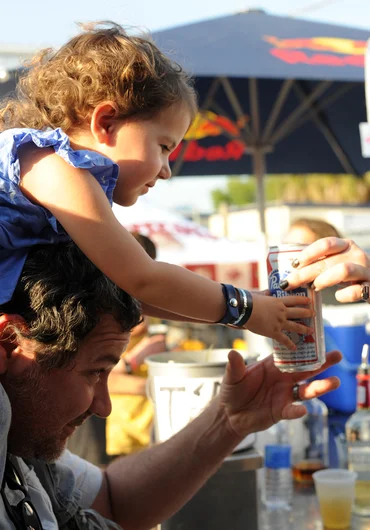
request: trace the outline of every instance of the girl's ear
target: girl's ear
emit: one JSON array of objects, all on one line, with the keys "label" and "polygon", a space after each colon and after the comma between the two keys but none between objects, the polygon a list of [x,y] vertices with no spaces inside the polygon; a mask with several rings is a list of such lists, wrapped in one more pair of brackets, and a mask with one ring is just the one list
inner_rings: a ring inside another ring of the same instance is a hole
[{"label": "girl's ear", "polygon": [[94,110],[91,119],[90,126],[91,132],[97,142],[102,144],[111,145],[114,138],[113,131],[113,125],[117,119],[118,110],[114,102],[108,102],[110,101],[99,104]]}]

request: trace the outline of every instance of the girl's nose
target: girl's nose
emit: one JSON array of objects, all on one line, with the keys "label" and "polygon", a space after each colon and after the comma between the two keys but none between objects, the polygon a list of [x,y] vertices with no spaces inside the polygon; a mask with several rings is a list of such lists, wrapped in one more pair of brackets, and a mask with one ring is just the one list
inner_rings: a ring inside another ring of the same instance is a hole
[{"label": "girl's nose", "polygon": [[172,174],[168,160],[162,167],[160,172],[158,176],[158,178],[165,180],[167,180],[171,178]]}]

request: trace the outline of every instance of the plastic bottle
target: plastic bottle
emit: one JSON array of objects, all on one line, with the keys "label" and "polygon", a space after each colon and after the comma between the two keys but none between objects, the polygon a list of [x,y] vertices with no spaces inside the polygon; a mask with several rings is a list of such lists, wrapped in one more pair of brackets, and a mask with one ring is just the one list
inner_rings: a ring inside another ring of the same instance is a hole
[{"label": "plastic bottle", "polygon": [[275,426],[276,443],[266,445],[264,450],[265,456],[263,492],[263,502],[268,508],[277,509],[290,509],[293,497],[293,487],[291,461],[291,447],[287,442],[287,423],[283,421]]},{"label": "plastic bottle", "polygon": [[267,445],[265,448],[265,459],[264,492],[263,500],[265,505],[270,508],[290,509],[292,501],[293,492],[291,464],[291,446],[287,445]]}]

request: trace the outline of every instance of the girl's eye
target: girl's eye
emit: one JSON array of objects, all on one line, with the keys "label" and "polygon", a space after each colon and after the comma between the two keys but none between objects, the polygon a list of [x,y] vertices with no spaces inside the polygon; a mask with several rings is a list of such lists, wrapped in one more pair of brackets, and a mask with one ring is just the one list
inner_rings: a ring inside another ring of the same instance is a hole
[{"label": "girl's eye", "polygon": [[170,149],[168,148],[169,147],[163,144],[161,144],[161,147],[163,151],[171,152],[170,151]]}]

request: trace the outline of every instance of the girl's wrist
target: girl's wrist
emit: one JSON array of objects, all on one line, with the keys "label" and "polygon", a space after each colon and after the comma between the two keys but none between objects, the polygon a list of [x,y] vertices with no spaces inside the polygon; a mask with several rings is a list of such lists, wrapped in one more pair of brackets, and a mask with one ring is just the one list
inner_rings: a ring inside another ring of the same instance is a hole
[{"label": "girl's wrist", "polygon": [[223,318],[218,323],[240,328],[244,328],[251,315],[253,307],[253,300],[252,295],[249,291],[239,288],[237,288],[229,284],[221,284],[222,290],[226,305],[226,311]]}]

